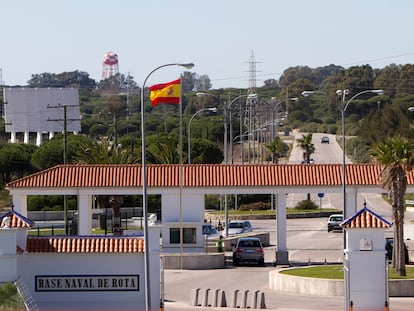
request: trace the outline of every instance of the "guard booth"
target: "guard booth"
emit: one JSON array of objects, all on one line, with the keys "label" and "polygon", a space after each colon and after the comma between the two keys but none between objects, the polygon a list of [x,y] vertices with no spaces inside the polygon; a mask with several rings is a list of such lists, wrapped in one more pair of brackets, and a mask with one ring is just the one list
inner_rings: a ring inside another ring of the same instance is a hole
[{"label": "guard booth", "polygon": [[391,223],[364,206],[359,212],[342,222],[341,226],[344,230],[346,243],[344,251],[344,272],[345,282],[344,286],[346,310],[361,311],[381,311],[385,310],[385,305],[389,306],[388,283],[388,266],[385,254],[385,229],[391,228]]}]

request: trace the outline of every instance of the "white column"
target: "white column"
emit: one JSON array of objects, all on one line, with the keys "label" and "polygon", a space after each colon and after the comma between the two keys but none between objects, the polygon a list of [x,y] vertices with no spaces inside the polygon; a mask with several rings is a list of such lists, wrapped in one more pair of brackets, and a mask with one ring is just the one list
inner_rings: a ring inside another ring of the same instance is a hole
[{"label": "white column", "polygon": [[19,193],[20,194],[13,194],[11,191],[13,206],[14,204],[14,210],[20,214],[25,217],[27,217],[27,195]]},{"label": "white column", "polygon": [[30,132],[26,131],[24,133],[24,143],[27,144],[29,143],[29,133]]},{"label": "white column", "polygon": [[286,230],[287,226],[286,221],[287,216],[286,215],[286,194],[277,194],[277,228],[276,232],[277,236],[276,264],[288,264],[289,262],[287,247],[287,237]]},{"label": "white column", "polygon": [[345,196],[346,204],[346,212],[344,215],[344,219],[346,219],[352,216],[360,209],[362,209],[363,206],[358,207],[357,204],[357,193],[356,189],[352,188],[349,185],[346,189],[346,198]]},{"label": "white column", "polygon": [[49,132],[49,140],[51,140],[54,136],[54,132]]},{"label": "white column", "polygon": [[92,232],[92,195],[86,194],[78,194],[78,235],[90,235]]},{"label": "white column", "polygon": [[[154,226],[148,226],[149,260],[149,268],[150,288],[150,292],[151,306],[156,306],[159,305],[160,295],[160,238],[161,226],[156,225]],[[156,308],[152,308],[155,310]]]},{"label": "white column", "polygon": [[36,146],[40,147],[39,146],[42,144],[42,134],[41,132],[37,132],[36,141]]},{"label": "white column", "polygon": [[10,142],[12,143],[16,143],[16,132],[14,131],[12,131],[11,134]]}]

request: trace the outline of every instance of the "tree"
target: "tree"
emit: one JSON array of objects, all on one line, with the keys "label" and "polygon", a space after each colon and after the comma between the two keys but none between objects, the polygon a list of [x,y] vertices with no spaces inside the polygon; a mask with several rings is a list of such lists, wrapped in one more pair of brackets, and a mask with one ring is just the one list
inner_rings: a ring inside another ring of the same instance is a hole
[{"label": "tree", "polygon": [[32,75],[31,79],[27,82],[30,87],[73,87],[91,90],[96,87],[96,82],[92,79],[90,79],[88,73],[76,70],[72,72],[65,72],[58,74],[48,73],[36,74]]},{"label": "tree", "polygon": [[31,158],[37,147],[33,145],[25,144],[17,144],[9,143],[4,145],[0,149],[0,180],[1,184],[9,182],[14,179],[23,177],[26,174],[32,173],[36,170],[34,168],[30,162]]},{"label": "tree", "polygon": [[406,64],[401,67],[400,75],[398,80],[396,83],[396,97],[402,97],[413,94],[414,92],[414,65],[410,64]]},{"label": "tree", "polygon": [[[64,150],[63,139],[63,135],[59,134],[50,140],[45,142],[33,152],[30,162],[33,167],[39,170],[42,170],[63,163],[63,154]],[[91,141],[83,135],[67,135],[67,155],[68,163],[73,163],[73,159],[80,145],[84,146],[91,144]]]},{"label": "tree", "polygon": [[[125,164],[132,163],[133,159],[128,151],[112,144],[107,139],[99,142],[95,142],[92,144],[81,145],[78,150],[75,160],[79,163],[92,164]],[[123,202],[123,196],[117,195],[112,195],[108,197],[108,202],[112,209],[112,227],[113,233],[117,234],[120,233],[121,227],[120,209]],[[104,203],[100,200],[98,200],[98,205]]]},{"label": "tree", "polygon": [[390,97],[394,97],[396,92],[396,84],[398,80],[401,73],[401,68],[395,64],[392,64],[387,66],[382,69],[377,69],[375,73],[376,78],[375,79],[374,84],[374,88],[376,89],[380,89],[384,90],[386,94]]},{"label": "tree", "polygon": [[305,162],[309,164],[310,162],[311,157],[309,156],[315,152],[315,148],[313,143],[312,142],[312,133],[308,133],[310,134],[302,134],[302,138],[300,138],[296,140],[299,145],[300,148],[304,151],[303,154],[303,158]]},{"label": "tree", "polygon": [[201,75],[195,79],[194,84],[194,89],[201,92],[210,90],[212,86],[210,79],[207,75]]},{"label": "tree", "polygon": [[413,151],[414,145],[410,142],[396,135],[395,137],[386,139],[385,142],[374,145],[371,154],[375,158],[378,163],[384,166],[379,177],[384,189],[388,190],[391,194],[394,228],[394,244],[392,260],[393,269],[401,276],[406,276],[405,260],[404,253],[404,197],[406,192],[407,182],[407,173],[412,170],[414,162],[414,153]]},{"label": "tree", "polygon": [[277,164],[278,162],[278,158],[279,158],[281,153],[285,151],[288,147],[288,145],[281,140],[280,137],[277,136],[271,143],[265,145],[266,148],[271,152],[272,156],[272,163]]},{"label": "tree", "polygon": [[218,163],[216,164],[222,163],[224,158],[224,154],[222,150],[218,145],[218,144],[206,139],[198,138],[193,138],[191,142],[191,163],[205,164],[210,163],[208,164]]},{"label": "tree", "polygon": [[[296,140],[300,147],[304,152],[303,153],[303,157],[304,161],[309,165],[311,157],[310,159],[311,154],[315,152],[315,148],[313,143],[312,142],[312,133],[308,133],[310,134],[302,134],[302,138],[300,138]],[[308,193],[307,196],[307,200],[310,200],[310,193]]]},{"label": "tree", "polygon": [[184,71],[182,74],[181,78],[182,82],[182,92],[184,93],[193,91],[195,83],[196,77],[196,73],[192,73],[188,71]]}]

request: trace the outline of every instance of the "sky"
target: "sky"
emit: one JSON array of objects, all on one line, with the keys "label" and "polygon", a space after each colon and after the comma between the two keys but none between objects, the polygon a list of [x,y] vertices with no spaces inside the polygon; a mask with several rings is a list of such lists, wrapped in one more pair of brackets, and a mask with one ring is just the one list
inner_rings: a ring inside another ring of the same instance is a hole
[{"label": "sky", "polygon": [[[375,68],[382,68],[390,64],[401,64],[414,63],[413,17],[414,1],[408,0],[215,0],[204,1],[184,0],[116,0],[14,0],[1,3],[0,78],[5,85],[26,85],[33,74],[70,72],[76,70],[87,72],[91,78],[99,82],[102,76],[103,55],[110,51],[118,55],[120,73],[132,76],[137,84],[141,86],[147,77],[146,85],[168,82],[175,79],[185,70],[210,77],[213,89],[230,87],[249,88],[249,76],[255,77],[256,87],[263,86],[265,80],[276,79],[289,67],[306,66],[313,68],[334,64],[345,68],[368,64]],[[178,66],[170,66],[151,71],[165,64],[193,62],[196,66],[189,71]],[[253,60],[257,74],[249,74],[249,64]]]}]

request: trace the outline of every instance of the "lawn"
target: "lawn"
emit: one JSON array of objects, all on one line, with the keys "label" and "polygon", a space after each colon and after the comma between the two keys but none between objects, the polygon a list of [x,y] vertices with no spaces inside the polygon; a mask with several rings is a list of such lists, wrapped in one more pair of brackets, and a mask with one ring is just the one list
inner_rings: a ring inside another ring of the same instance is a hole
[{"label": "lawn", "polygon": [[[343,269],[343,265],[323,265],[319,266],[313,266],[305,268],[291,269],[283,271],[281,273],[289,275],[306,277],[315,278],[338,279],[343,279],[344,275]],[[396,274],[391,266],[389,268],[389,279],[414,279],[414,267],[406,266],[407,277],[401,277]]]}]

